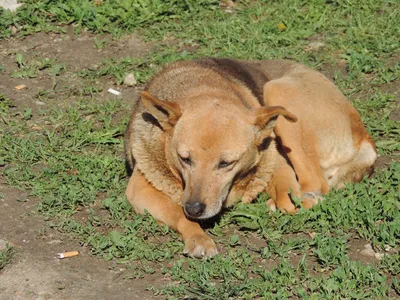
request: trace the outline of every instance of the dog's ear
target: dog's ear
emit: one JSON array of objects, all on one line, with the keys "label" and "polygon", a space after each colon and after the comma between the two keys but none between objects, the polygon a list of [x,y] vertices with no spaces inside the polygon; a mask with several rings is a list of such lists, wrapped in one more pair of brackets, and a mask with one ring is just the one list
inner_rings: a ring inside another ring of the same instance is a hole
[{"label": "dog's ear", "polygon": [[253,112],[252,121],[254,125],[260,128],[256,136],[256,143],[261,144],[265,138],[270,136],[276,124],[279,115],[282,115],[287,120],[291,122],[297,122],[297,117],[293,114],[288,111],[284,108],[280,106],[270,106],[268,107],[262,107],[257,109]]},{"label": "dog's ear", "polygon": [[178,103],[158,99],[150,94],[150,93],[144,90],[141,94],[141,99],[144,106],[149,112],[158,122],[162,128],[162,129],[166,131],[172,128],[176,123],[181,116],[181,111]]}]

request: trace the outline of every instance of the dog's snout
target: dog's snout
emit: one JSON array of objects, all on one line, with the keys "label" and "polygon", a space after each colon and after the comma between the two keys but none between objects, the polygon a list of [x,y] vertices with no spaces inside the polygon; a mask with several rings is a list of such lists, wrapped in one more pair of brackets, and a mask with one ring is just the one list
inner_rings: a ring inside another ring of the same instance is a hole
[{"label": "dog's snout", "polygon": [[185,204],[185,209],[188,215],[192,217],[200,217],[203,213],[205,209],[206,205],[204,203],[198,202],[189,202]]}]

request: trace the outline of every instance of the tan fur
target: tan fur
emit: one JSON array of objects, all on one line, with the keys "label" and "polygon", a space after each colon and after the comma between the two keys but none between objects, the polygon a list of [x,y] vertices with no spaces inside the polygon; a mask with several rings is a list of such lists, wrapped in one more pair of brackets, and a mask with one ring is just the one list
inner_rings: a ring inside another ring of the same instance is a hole
[{"label": "tan fur", "polygon": [[302,198],[304,208],[310,208],[321,200],[331,187],[342,187],[344,183],[358,181],[371,171],[376,158],[375,145],[365,129],[357,112],[339,90],[321,74],[299,64],[288,61],[242,61],[226,59],[202,59],[204,60],[177,62],[167,67],[152,80],[141,95],[141,101],[135,103],[125,137],[125,149],[128,162],[133,172],[126,191],[127,198],[139,214],[148,211],[159,221],[180,232],[185,243],[185,250],[190,256],[201,257],[214,256],[218,249],[196,222],[189,220],[185,215],[198,219],[211,217],[219,213],[221,209],[240,201],[249,203],[261,192],[268,192],[271,198],[267,203],[273,210],[277,208],[284,212],[295,213],[297,209],[291,200],[291,195]]}]

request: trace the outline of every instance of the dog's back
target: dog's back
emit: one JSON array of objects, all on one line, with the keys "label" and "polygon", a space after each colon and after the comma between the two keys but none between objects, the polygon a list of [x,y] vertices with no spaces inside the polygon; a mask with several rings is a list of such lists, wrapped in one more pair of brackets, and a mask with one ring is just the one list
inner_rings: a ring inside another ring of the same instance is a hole
[{"label": "dog's back", "polygon": [[263,96],[263,86],[269,80],[265,73],[256,65],[246,61],[230,59],[216,58],[207,58],[190,61],[180,61],[172,64],[159,73],[148,85],[145,89],[155,96],[167,100],[179,101],[193,90],[198,90],[203,86],[209,89],[215,88],[223,90],[226,92],[232,92],[232,85],[239,85],[239,88],[250,92],[252,96],[250,100],[246,97],[241,97],[244,105],[248,108],[252,107],[254,98],[256,98],[259,105],[264,105]]}]

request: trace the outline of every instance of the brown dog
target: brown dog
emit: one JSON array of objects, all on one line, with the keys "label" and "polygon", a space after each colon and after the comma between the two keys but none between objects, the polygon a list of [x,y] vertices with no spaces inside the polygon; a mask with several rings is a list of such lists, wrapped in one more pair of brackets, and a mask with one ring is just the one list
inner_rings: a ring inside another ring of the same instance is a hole
[{"label": "brown dog", "polygon": [[219,213],[222,207],[230,206],[239,201],[250,202],[260,193],[267,192],[271,198],[267,203],[272,209],[279,208],[282,212],[295,213],[296,209],[290,195],[302,198],[303,207],[310,208],[321,200],[331,187],[341,187],[347,182],[359,181],[371,171],[377,156],[375,146],[363,125],[358,113],[338,89],[321,74],[302,65],[288,61],[243,61],[228,59],[204,59],[193,61],[183,61],[172,64],[156,76],[141,94],[141,100],[136,103],[125,135],[125,146],[127,159],[133,171],[125,194],[137,213],[142,213],[146,210],[157,220],[176,230],[181,234],[185,244],[185,252],[194,257],[210,257],[217,253],[217,247],[196,222],[189,220],[210,218]]}]

